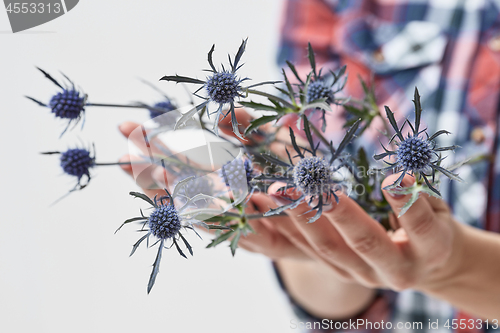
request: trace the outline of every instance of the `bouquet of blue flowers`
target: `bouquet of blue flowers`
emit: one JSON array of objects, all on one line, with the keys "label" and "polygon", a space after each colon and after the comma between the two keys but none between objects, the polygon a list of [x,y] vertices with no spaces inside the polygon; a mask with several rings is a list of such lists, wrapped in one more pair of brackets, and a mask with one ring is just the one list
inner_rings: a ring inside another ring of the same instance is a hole
[{"label": "bouquet of blue flowers", "polygon": [[[440,198],[439,184],[442,174],[453,181],[463,181],[454,171],[465,162],[446,167],[443,153],[456,150],[457,146],[439,147],[436,138],[451,134],[443,129],[430,135],[421,124],[422,107],[417,87],[414,94],[415,118],[398,120],[387,105],[383,112],[379,109],[373,89],[360,79],[365,95],[364,99],[355,99],[342,94],[347,78],[346,66],[333,72],[317,68],[313,47],[308,46],[310,71],[302,77],[294,64],[287,62],[287,68],[282,70],[283,80],[248,84],[249,78],[240,75],[247,40],[243,40],[234,57],[228,56],[228,64],[215,67],[213,59],[215,44],[208,52],[208,67],[205,80],[177,75],[162,76],[160,80],[196,86],[191,98],[201,100],[183,112],[169,96],[163,93],[163,100],[153,104],[143,103],[125,104],[95,103],[65,75],[63,84],[40,68],[41,73],[58,88],[58,92],[46,103],[32,97],[27,97],[66,122],[62,135],[79,123],[83,126],[87,109],[98,107],[122,107],[148,110],[152,120],[136,129],[145,147],[140,161],[97,163],[95,147],[77,147],[62,151],[49,151],[42,154],[59,154],[62,170],[77,181],[67,194],[84,189],[90,182],[93,167],[121,164],[131,165],[136,179],[148,172],[155,183],[150,187],[163,194],[152,197],[134,191],[129,194],[144,201],[150,206],[148,211],[140,210],[140,215],[124,221],[121,226],[136,223],[143,234],[133,246],[130,256],[145,242],[148,247],[158,246],[147,290],[151,291],[159,271],[163,250],[174,247],[180,255],[187,258],[185,251],[193,256],[193,249],[187,238],[188,231],[201,238],[198,229],[203,228],[211,231],[213,238],[207,247],[213,247],[227,240],[232,254],[236,252],[240,238],[254,232],[249,221],[256,218],[272,218],[307,201],[313,213],[307,222],[313,223],[320,217],[325,206],[339,203],[339,191],[352,196],[364,210],[389,230],[392,211],[381,190],[411,196],[399,214],[404,214],[422,193]],[[194,160],[184,153],[176,153],[162,142],[162,135],[178,130],[202,131],[205,135],[221,138],[217,144],[211,143],[207,161]],[[296,195],[286,204],[262,213],[250,213],[251,198],[257,191],[266,193],[268,186],[280,182],[283,193],[293,191]],[[375,118],[380,118],[385,125],[380,131],[381,149],[370,159],[363,146],[354,148],[353,141],[372,125]],[[327,116],[335,105],[346,110],[344,137],[336,144],[326,138]],[[383,173],[400,173],[398,180],[382,189]],[[256,116],[242,129],[241,122],[242,107]],[[409,188],[401,185],[405,174],[415,178],[415,182]],[[360,187],[364,191],[352,191]]]}]

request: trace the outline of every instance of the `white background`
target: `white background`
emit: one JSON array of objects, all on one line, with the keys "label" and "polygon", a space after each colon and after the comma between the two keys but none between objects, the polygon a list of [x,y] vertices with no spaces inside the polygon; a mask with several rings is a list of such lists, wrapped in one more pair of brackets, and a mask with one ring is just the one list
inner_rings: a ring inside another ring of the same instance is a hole
[{"label": "white background", "polygon": [[[146,287],[156,250],[141,247],[131,259],[128,255],[138,235],[131,226],[114,235],[114,231],[125,219],[137,215],[142,203],[129,197],[128,192],[139,188],[117,167],[103,167],[96,169],[90,186],[81,192],[74,193],[53,207],[48,206],[74,185],[73,179],[63,175],[58,165],[58,156],[39,156],[40,151],[60,150],[91,142],[96,144],[98,162],[114,161],[127,152],[127,143],[117,130],[118,123],[127,120],[146,121],[146,110],[88,109],[84,131],[78,128],[59,139],[64,124],[55,119],[49,110],[38,106],[23,97],[27,94],[47,102],[58,89],[35,69],[36,65],[60,78],[58,70],[62,71],[84,89],[92,102],[155,102],[161,97],[140,82],[139,77],[155,83],[162,76],[176,73],[204,78],[201,69],[207,68],[206,55],[212,44],[216,43],[215,61],[227,62],[227,53],[235,53],[243,38],[250,37],[241,74],[256,81],[280,79],[275,64],[282,7],[282,1],[210,1],[202,0],[180,1],[82,0],[74,9],[58,19],[22,33],[11,34],[6,12],[0,8],[0,142],[1,146],[0,169],[1,210],[0,225],[0,332],[222,332],[288,332],[293,316],[273,276],[269,260],[240,250],[233,259],[226,243],[214,250],[204,250],[208,237],[202,242],[190,237],[195,247],[195,256],[186,261],[173,251],[164,252],[161,271],[151,294],[147,296]],[[157,85],[182,102],[186,100],[184,92],[172,83],[161,82]]]}]

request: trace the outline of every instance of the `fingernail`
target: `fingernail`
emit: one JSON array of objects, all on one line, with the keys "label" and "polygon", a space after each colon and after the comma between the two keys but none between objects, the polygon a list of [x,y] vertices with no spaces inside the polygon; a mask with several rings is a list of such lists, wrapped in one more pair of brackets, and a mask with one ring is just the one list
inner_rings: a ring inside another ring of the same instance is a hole
[{"label": "fingernail", "polygon": [[389,190],[384,191],[389,194],[392,198],[397,199],[397,200],[402,198],[406,196],[404,195],[395,193]]}]

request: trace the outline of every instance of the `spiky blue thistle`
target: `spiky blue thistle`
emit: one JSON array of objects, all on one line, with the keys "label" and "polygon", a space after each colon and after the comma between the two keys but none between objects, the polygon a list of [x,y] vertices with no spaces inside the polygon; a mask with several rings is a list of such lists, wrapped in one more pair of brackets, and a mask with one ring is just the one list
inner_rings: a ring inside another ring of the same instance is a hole
[{"label": "spiky blue thistle", "polygon": [[87,99],[87,95],[76,89],[75,85],[68,77],[64,76],[71,86],[64,86],[42,69],[38,68],[45,76],[48,79],[61,89],[61,91],[52,96],[48,104],[42,102],[34,98],[27,96],[26,97],[41,106],[50,108],[52,113],[57,117],[68,121],[67,125],[61,134],[62,136],[73,122],[76,125],[85,115],[85,108]]},{"label": "spiky blue thistle", "polygon": [[78,119],[85,110],[85,101],[86,97],[77,90],[75,89],[63,89],[63,91],[59,92],[50,99],[49,105],[52,111],[56,117],[68,119],[73,120]]},{"label": "spiky blue thistle", "polygon": [[[147,232],[133,246],[130,256],[132,256],[143,241],[147,239],[148,245],[150,237],[154,237],[156,241],[153,245],[159,243],[156,259],[153,265],[153,270],[150,277],[147,290],[149,293],[154,285],[159,270],[163,249],[167,248],[175,247],[182,257],[187,258],[180,246],[180,243],[184,244],[191,255],[193,255],[193,249],[182,233],[182,229],[188,229],[193,231],[199,236],[193,225],[199,225],[210,229],[212,227],[201,221],[195,219],[188,209],[192,204],[198,200],[214,199],[208,195],[199,194],[185,202],[179,209],[175,205],[174,200],[194,177],[189,177],[180,181],[175,187],[172,194],[165,188],[166,196],[156,196],[152,199],[144,194],[136,192],[130,192],[130,195],[143,200],[152,206],[153,210],[149,216],[145,216],[141,211],[141,216],[132,218],[125,221],[116,231],[120,230],[123,225],[134,222],[139,222],[142,226],[140,231]],[[228,229],[217,226],[212,229]],[[198,209],[198,213],[203,212]],[[168,241],[171,245],[167,246]]]},{"label": "spiky blue thistle", "polygon": [[[415,121],[413,126],[410,121],[406,120],[400,128],[397,124],[393,112],[385,105],[385,109],[387,117],[395,133],[390,140],[389,145],[394,141],[397,148],[392,151],[381,145],[385,152],[374,156],[375,160],[380,160],[386,157],[395,156],[395,162],[383,161],[389,166],[377,171],[383,171],[392,170],[400,175],[393,184],[389,185],[384,189],[393,189],[399,187],[405,175],[411,175],[416,177],[418,182],[421,178],[430,190],[435,194],[440,197],[441,195],[434,182],[436,172],[440,172],[452,180],[463,181],[459,176],[446,169],[441,166],[442,159],[441,152],[454,150],[459,147],[455,145],[444,147],[437,147],[436,138],[443,134],[451,134],[445,130],[440,130],[430,136],[425,129],[420,131],[420,124],[422,111],[419,92],[415,87],[414,99],[415,111]],[[405,138],[402,132],[406,124],[410,126],[411,130]]]},{"label": "spiky blue thistle", "polygon": [[314,156],[306,157],[300,160],[293,168],[293,178],[295,186],[303,193],[308,196],[318,196],[323,193],[329,193],[333,190],[334,180],[334,173],[331,166],[325,158]]},{"label": "spiky blue thistle", "polygon": [[246,159],[237,158],[231,161],[230,161],[223,165],[221,169],[221,175],[224,180],[225,184],[229,187],[231,183],[235,184],[236,183],[241,184],[244,182],[247,186],[249,188],[253,187],[251,183],[255,175],[251,160]]},{"label": "spiky blue thistle", "polygon": [[[169,100],[165,100],[157,103],[153,106],[156,109],[149,109],[150,117],[152,119],[158,122],[164,123],[163,122],[163,117],[158,117],[163,115],[168,114],[168,112],[176,109],[176,106]],[[166,111],[162,112],[157,109],[162,109]],[[175,117],[174,116],[173,121],[175,121]]]},{"label": "spiky blue thistle", "polygon": [[421,172],[427,170],[433,156],[433,150],[430,142],[420,137],[408,136],[407,138],[400,142],[396,150],[396,159],[399,167],[408,170],[412,170],[412,172]]},{"label": "spiky blue thistle", "polygon": [[309,223],[316,221],[322,214],[323,205],[330,202],[332,197],[338,202],[339,198],[335,192],[344,186],[344,182],[338,177],[336,177],[336,173],[341,167],[345,166],[345,162],[343,158],[343,151],[353,138],[360,124],[360,120],[356,121],[353,125],[346,133],[336,150],[331,145],[329,146],[331,157],[328,159],[316,155],[320,144],[315,145],[313,139],[309,122],[306,116],[303,116],[304,129],[309,145],[309,149],[303,148],[301,149],[297,144],[294,132],[290,127],[289,129],[291,142],[296,153],[296,157],[300,158],[296,164],[293,163],[291,155],[285,147],[290,163],[285,162],[270,155],[264,154],[261,156],[271,163],[283,168],[287,171],[284,175],[276,176],[268,176],[264,174],[253,179],[263,181],[278,181],[287,184],[283,189],[290,188],[297,190],[300,194],[299,198],[291,201],[291,203],[268,211],[264,216],[268,216],[280,213],[287,209],[292,209],[296,207],[307,198],[309,205],[317,199],[317,203],[310,211],[316,210],[316,214],[308,220]]},{"label": "spiky blue thistle", "polygon": [[74,149],[69,149],[61,154],[60,159],[60,164],[65,173],[73,176],[77,177],[79,182],[84,175],[90,178],[90,169],[95,166],[95,157],[91,156],[90,151],[86,149],[76,148]]},{"label": "spiky blue thistle", "polygon": [[235,73],[224,71],[222,72],[216,72],[212,75],[207,77],[206,82],[204,86],[210,99],[216,103],[223,104],[234,103],[235,99],[240,95],[242,89],[241,84],[242,80],[238,79]]},{"label": "spiky blue thistle", "polygon": [[[213,130],[216,135],[218,135],[218,127],[219,121],[230,115],[233,132],[240,138],[244,139],[239,130],[235,110],[235,104],[240,98],[244,97],[244,93],[250,88],[265,84],[272,84],[277,82],[266,82],[255,84],[249,87],[244,87],[240,84],[250,78],[241,78],[237,76],[237,71],[242,67],[239,63],[246,47],[247,39],[242,42],[234,58],[234,62],[229,55],[229,66],[227,70],[222,64],[221,69],[217,69],[214,65],[212,57],[215,48],[214,44],[208,53],[208,61],[210,69],[205,70],[212,74],[207,76],[206,81],[178,75],[170,76],[164,76],[160,80],[172,81],[178,83],[190,83],[200,85],[200,88],[195,91],[194,95],[204,100],[201,104],[197,105],[192,109],[183,115],[177,122],[176,129],[183,125],[194,116],[197,112],[206,113],[209,117],[215,115]],[[213,103],[217,104],[217,108],[214,112],[208,109],[209,103]],[[197,95],[201,90],[205,90],[206,96]]]},{"label": "spiky blue thistle", "polygon": [[150,215],[148,219],[148,224],[151,234],[162,240],[169,239],[175,237],[181,228],[181,220],[175,206],[167,203],[168,204],[160,204]]},{"label": "spiky blue thistle", "polygon": [[332,84],[329,84],[324,80],[321,79],[316,81],[311,82],[308,86],[307,93],[307,100],[306,98],[307,104],[320,99],[325,99],[328,104],[332,103],[334,99],[334,94],[332,88]]}]

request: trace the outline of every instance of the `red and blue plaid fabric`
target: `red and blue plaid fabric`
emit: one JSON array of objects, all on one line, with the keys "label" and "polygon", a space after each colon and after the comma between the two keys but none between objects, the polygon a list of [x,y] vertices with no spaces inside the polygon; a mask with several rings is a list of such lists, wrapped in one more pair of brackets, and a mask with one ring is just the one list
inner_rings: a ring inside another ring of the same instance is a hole
[{"label": "red and blue plaid fabric", "polygon": [[[304,74],[308,70],[307,45],[311,41],[318,63],[333,71],[346,64],[349,76],[344,94],[359,98],[364,95],[357,76],[373,85],[379,106],[388,105],[396,114],[396,119],[403,119],[413,113],[412,97],[415,86],[419,89],[422,100],[424,121],[430,132],[443,129],[450,131],[453,135],[440,137],[440,146],[456,144],[462,147],[445,159],[449,165],[472,156],[489,155],[480,162],[464,166],[457,171],[466,183],[444,181],[440,188],[444,198],[452,208],[455,216],[460,222],[495,232],[500,232],[500,112],[500,0],[288,0],[285,7],[280,52],[277,60],[282,66],[285,60],[293,61]],[[381,290],[375,303],[359,316],[374,321],[411,322],[423,322],[423,330],[428,329],[428,322],[439,320],[440,326],[432,332],[450,331],[442,326],[450,318],[470,318],[446,303],[411,290],[398,293]],[[339,139],[342,121],[334,121],[344,115],[341,107],[328,117],[327,133],[332,140]],[[379,132],[375,129],[366,132],[359,141],[373,153],[378,149]],[[296,304],[291,300],[301,321],[316,320]]]}]

